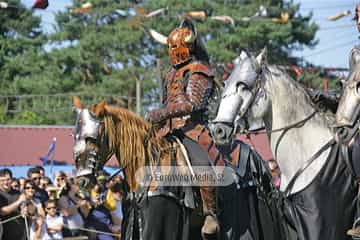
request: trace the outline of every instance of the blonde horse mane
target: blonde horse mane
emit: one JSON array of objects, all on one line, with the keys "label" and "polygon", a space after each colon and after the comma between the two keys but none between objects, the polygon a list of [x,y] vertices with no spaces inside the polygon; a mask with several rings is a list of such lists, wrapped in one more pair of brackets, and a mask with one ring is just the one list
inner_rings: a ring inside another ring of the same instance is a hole
[{"label": "blonde horse mane", "polygon": [[159,159],[164,152],[169,152],[172,144],[164,138],[156,137],[155,129],[151,127],[151,124],[147,122],[141,117],[134,113],[124,108],[106,105],[105,104],[106,112],[103,118],[105,134],[108,136],[108,147],[115,153],[121,167],[125,168],[132,177],[134,176],[136,171],[141,167],[148,165],[152,166],[159,165]]}]

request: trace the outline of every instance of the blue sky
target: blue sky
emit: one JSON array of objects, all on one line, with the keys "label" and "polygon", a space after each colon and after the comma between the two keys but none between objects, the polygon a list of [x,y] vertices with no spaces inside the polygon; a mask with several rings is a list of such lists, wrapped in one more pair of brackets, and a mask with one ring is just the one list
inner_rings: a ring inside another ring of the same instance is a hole
[{"label": "blue sky", "polygon": [[[306,48],[301,51],[297,51],[293,53],[296,56],[304,57],[304,59],[318,65],[328,67],[348,67],[348,55],[351,48],[356,44],[360,44],[359,35],[355,26],[355,22],[351,20],[354,14],[355,5],[360,1],[352,0],[293,0],[297,3],[301,3],[301,14],[306,14],[312,11],[313,13],[313,21],[320,25],[320,29],[315,37],[320,41],[315,48]],[[62,10],[71,5],[71,0],[49,0],[49,7],[45,10],[36,10],[36,14],[43,18],[43,26],[46,31],[51,31],[54,20],[53,14],[58,11]],[[351,10],[351,15],[334,22],[326,20],[328,17],[347,10]],[[34,0],[21,0],[25,5],[29,7],[33,4]]]},{"label": "blue sky", "polygon": [[[348,55],[351,48],[356,44],[360,44],[359,35],[355,22],[351,20],[354,15],[354,10],[357,3],[360,3],[360,1],[352,0],[295,0],[296,3],[301,3],[300,13],[306,14],[312,11],[313,13],[313,21],[317,23],[320,27],[319,31],[317,32],[316,37],[319,41],[318,45],[313,49],[306,48],[302,51],[293,53],[294,55],[303,57],[314,64],[329,67],[348,67]],[[351,10],[351,15],[343,18],[334,22],[326,19],[328,17],[347,10]]]}]

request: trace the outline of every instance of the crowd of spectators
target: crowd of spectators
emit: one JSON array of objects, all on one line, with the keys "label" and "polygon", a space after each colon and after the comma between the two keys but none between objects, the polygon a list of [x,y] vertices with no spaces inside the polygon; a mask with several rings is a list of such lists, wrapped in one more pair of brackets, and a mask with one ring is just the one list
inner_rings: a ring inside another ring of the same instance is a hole
[{"label": "crowd of spectators", "polygon": [[7,168],[0,169],[0,239],[5,240],[20,240],[24,239],[37,240],[60,239],[76,237],[82,237],[89,239],[109,240],[116,239],[120,239],[121,226],[123,217],[122,201],[124,194],[124,188],[122,178],[118,175],[109,177],[104,171],[98,178],[98,182],[94,186],[89,193],[80,189],[75,177],[68,176],[65,172],[60,171],[55,174],[54,181],[45,176],[44,168],[40,167],[30,168],[27,173],[27,178],[13,178],[12,172]]}]

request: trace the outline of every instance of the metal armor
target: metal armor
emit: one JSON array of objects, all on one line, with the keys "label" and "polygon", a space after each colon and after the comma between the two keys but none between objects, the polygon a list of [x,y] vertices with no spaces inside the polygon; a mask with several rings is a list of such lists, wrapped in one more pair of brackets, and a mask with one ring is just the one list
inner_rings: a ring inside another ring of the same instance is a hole
[{"label": "metal armor", "polygon": [[149,113],[149,120],[156,123],[165,120],[169,120],[168,125],[169,130],[183,127],[189,121],[199,120],[199,112],[204,111],[208,102],[208,100],[211,95],[213,87],[213,74],[208,65],[201,62],[195,61],[184,66],[178,69],[172,68],[168,73],[166,78],[163,101],[164,107],[160,109],[154,110]]},{"label": "metal armor", "polygon": [[352,72],[356,64],[360,62],[360,45],[357,45],[353,47],[350,52],[349,60],[349,64],[350,72]]},{"label": "metal armor", "polygon": [[343,93],[340,99],[340,102],[336,114],[336,126],[341,127],[345,126],[349,127],[353,126],[356,120],[358,119],[360,110],[360,81],[358,73],[360,70],[358,63],[360,62],[360,45],[356,45],[356,46],[352,48],[349,58],[350,74],[347,81],[343,87]]},{"label": "metal armor", "polygon": [[360,79],[356,79],[356,73],[353,71],[350,75],[349,80],[345,84],[344,91],[340,101],[338,109],[336,113],[336,123],[337,127],[347,126],[350,127],[354,125],[359,116],[360,108]]},{"label": "metal armor", "polygon": [[[73,159],[77,159],[80,154],[85,151],[86,145],[86,139],[89,138],[93,139],[97,139],[99,130],[100,122],[93,117],[90,113],[88,109],[75,109],[77,112],[77,118],[73,135],[74,139],[73,152]],[[78,176],[91,174],[93,169],[87,166],[86,167],[76,172]],[[95,164],[95,159],[91,162]],[[95,167],[95,165],[92,166]]]}]

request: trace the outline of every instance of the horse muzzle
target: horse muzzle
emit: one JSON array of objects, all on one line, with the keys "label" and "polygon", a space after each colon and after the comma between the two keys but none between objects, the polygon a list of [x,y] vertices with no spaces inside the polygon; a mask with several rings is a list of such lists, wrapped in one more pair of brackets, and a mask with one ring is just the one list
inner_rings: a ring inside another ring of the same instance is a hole
[{"label": "horse muzzle", "polygon": [[232,140],[233,131],[234,127],[228,124],[220,122],[216,122],[218,123],[211,123],[209,127],[210,129],[211,134],[216,145],[227,145],[231,144]]}]

